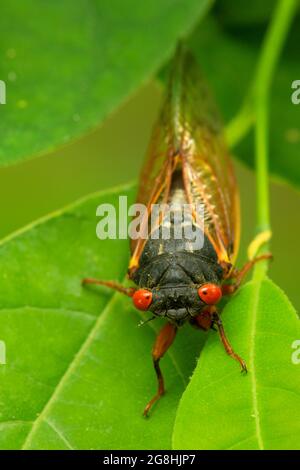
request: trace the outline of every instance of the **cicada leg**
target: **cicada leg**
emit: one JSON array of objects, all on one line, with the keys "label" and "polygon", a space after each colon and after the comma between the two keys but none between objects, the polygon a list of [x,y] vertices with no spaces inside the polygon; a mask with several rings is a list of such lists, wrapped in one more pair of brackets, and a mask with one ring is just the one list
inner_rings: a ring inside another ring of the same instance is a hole
[{"label": "cicada leg", "polygon": [[152,353],[153,363],[158,382],[158,389],[156,395],[149,401],[144,410],[143,415],[147,416],[151,408],[155,402],[159,400],[161,396],[165,393],[164,382],[163,376],[159,364],[160,360],[173,342],[176,335],[177,329],[173,324],[167,323],[160,331],[157,337],[153,347]]},{"label": "cicada leg", "polygon": [[234,279],[234,282],[231,284],[224,284],[222,287],[222,291],[223,295],[226,295],[234,293],[240,286],[243,280],[246,275],[252,268],[257,262],[268,259],[272,259],[272,255],[271,253],[267,253],[259,256],[245,263],[245,264],[240,270],[236,270],[236,269],[232,271],[227,279]]},{"label": "cicada leg", "polygon": [[105,281],[92,278],[85,278],[81,281],[83,286],[89,284],[95,284],[105,286],[113,289],[130,297],[132,297],[134,293],[136,290],[136,288],[130,287],[125,287],[122,285],[116,282],[112,281]]},{"label": "cicada leg", "polygon": [[237,361],[238,361],[241,367],[241,371],[243,372],[247,372],[247,367],[245,361],[236,353],[234,351],[225,333],[222,321],[216,310],[215,310],[212,315],[213,321],[216,326],[217,326],[220,337],[221,340],[227,354]]},{"label": "cicada leg", "polygon": [[212,305],[203,311],[197,316],[192,319],[191,324],[196,327],[206,331],[210,329],[215,329],[214,326],[216,326],[219,333],[220,338],[225,349],[226,353],[239,362],[241,366],[242,372],[247,372],[246,362],[237,354],[234,351],[225,333],[222,321],[218,313],[217,312],[216,307]]}]

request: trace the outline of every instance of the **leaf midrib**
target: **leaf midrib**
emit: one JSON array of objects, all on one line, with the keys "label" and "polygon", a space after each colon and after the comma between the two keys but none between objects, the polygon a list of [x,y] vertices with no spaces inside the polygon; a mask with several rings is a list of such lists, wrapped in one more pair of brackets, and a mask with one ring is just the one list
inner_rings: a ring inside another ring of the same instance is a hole
[{"label": "leaf midrib", "polygon": [[[72,360],[62,376],[49,399],[35,421],[32,421],[32,426],[25,439],[21,448],[21,450],[26,450],[30,444],[35,433],[40,423],[44,420],[62,440],[70,449],[74,449],[70,442],[66,438],[62,438],[61,434],[53,423],[46,418],[48,411],[64,386],[65,383],[76,367],[81,358],[89,347],[102,322],[105,320],[110,311],[111,306],[115,300],[120,294],[116,292],[109,300],[97,320],[92,326],[86,338],[79,349],[73,360]],[[187,384],[184,375],[173,354],[169,351],[167,351],[167,355],[169,356],[175,370],[182,381],[184,388]],[[147,325],[157,333],[151,324]]]},{"label": "leaf midrib", "polygon": [[250,355],[249,359],[250,367],[250,373],[251,383],[253,402],[253,407],[255,422],[256,434],[258,445],[260,450],[264,450],[264,445],[262,437],[260,419],[258,404],[257,384],[256,380],[255,367],[255,334],[257,318],[257,314],[260,294],[262,282],[257,282],[257,289],[255,289],[254,298],[252,306],[252,320],[250,336]]},{"label": "leaf midrib", "polygon": [[115,299],[118,293],[115,293],[108,302],[102,313],[99,316],[96,322],[92,327],[89,332],[87,337],[76,354],[61,378],[49,399],[46,403],[43,409],[35,421],[24,442],[21,449],[25,450],[30,443],[35,432],[40,423],[45,417],[52,404],[60,392],[64,385],[67,380],[81,358],[91,343],[98,328],[105,319],[111,305]]}]

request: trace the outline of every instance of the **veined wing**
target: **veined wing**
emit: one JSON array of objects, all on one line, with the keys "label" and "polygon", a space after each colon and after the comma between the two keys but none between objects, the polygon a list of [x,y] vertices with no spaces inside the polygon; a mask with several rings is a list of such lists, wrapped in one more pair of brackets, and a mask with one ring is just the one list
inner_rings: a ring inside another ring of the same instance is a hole
[{"label": "veined wing", "polygon": [[176,89],[176,108],[175,112],[179,134],[177,138],[180,142],[180,152],[182,156],[182,166],[184,185],[189,201],[193,203],[200,203],[204,205],[204,225],[205,231],[214,246],[220,261],[232,262],[237,252],[239,240],[239,198],[232,165],[225,145],[220,117],[210,92],[191,53],[181,47],[177,53],[178,64],[175,63],[177,80]]},{"label": "veined wing", "polygon": [[[183,185],[186,192],[187,202],[194,204],[203,204],[205,213],[204,228],[216,251],[220,261],[232,262],[237,251],[239,238],[239,200],[232,166],[224,143],[220,121],[216,108],[203,78],[193,57],[181,44],[177,50],[171,71],[169,83],[161,114],[154,128],[145,165],[142,171],[137,201],[146,205],[150,214],[152,204],[159,202],[167,202],[172,182],[172,175],[175,169],[181,168]],[[132,257],[130,268],[136,267],[145,242],[139,240],[132,243]]]}]

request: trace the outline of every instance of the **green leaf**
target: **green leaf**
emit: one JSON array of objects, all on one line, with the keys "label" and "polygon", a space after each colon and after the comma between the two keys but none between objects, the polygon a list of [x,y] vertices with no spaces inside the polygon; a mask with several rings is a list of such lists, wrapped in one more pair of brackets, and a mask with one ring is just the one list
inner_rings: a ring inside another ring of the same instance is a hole
[{"label": "green leaf", "polygon": [[219,0],[216,5],[216,9],[218,16],[223,23],[240,28],[254,24],[256,26],[269,20],[272,12],[276,6],[277,0],[265,0],[263,3],[259,0],[253,0],[251,3],[251,8],[247,9],[244,7],[243,3],[232,0]]},{"label": "green leaf", "polygon": [[249,372],[245,377],[239,372],[237,363],[225,354],[216,334],[212,332],[201,354],[197,367],[189,385],[184,393],[178,409],[173,439],[175,448],[194,449],[300,449],[300,366],[293,363],[293,343],[300,338],[300,322],[293,308],[283,292],[269,280],[265,280],[260,283],[252,281],[240,289],[224,310],[223,314],[225,330],[234,348],[247,361]]},{"label": "green leaf", "polygon": [[0,79],[7,83],[7,104],[1,107],[1,134],[0,165],[7,165],[53,149],[95,127],[147,80],[154,75],[159,66],[171,55],[178,37],[188,32],[208,8],[211,0],[163,0],[159,2],[132,0],[96,0],[92,2],[87,0],[54,0],[47,2],[28,0],[24,2],[6,2],[1,6],[0,27],[1,36],[0,55]]},{"label": "green leaf", "polygon": [[[246,96],[253,79],[261,43],[262,35],[257,39],[257,30],[250,30],[247,35],[240,34],[233,34],[221,28],[219,24],[208,17],[195,32],[191,37],[190,44],[214,91],[223,116],[227,123],[238,113]],[[298,53],[293,45],[299,43],[299,35],[296,28],[300,26],[298,21],[291,33],[282,55],[279,66],[275,73],[270,98],[270,173],[275,179],[287,182],[298,188],[300,187],[300,167],[298,163],[298,156],[300,152],[300,105],[293,104],[291,100],[292,90],[291,85],[298,75]],[[249,135],[238,147],[234,149],[234,154],[242,161],[254,169],[254,158],[253,135]],[[209,55],[205,52],[209,50]]]},{"label": "green leaf", "polygon": [[127,270],[128,254],[128,240],[98,240],[95,231],[98,220],[95,215],[97,206],[102,203],[109,203],[117,207],[119,194],[126,195],[133,201],[134,188],[124,188],[114,192],[96,194],[41,221],[2,242],[0,246],[0,340],[6,344],[6,365],[0,365],[0,448],[61,449],[119,449],[159,449],[170,448],[172,432],[177,404],[194,367],[204,336],[190,327],[184,328],[162,362],[167,388],[166,396],[158,403],[149,419],[142,418],[143,407],[156,391],[156,381],[151,358],[151,350],[156,331],[160,327],[159,319],[140,328],[136,327],[143,316],[146,320],[149,314],[140,315],[133,307],[130,300],[103,288],[81,288],[81,278],[88,276],[122,281]]}]

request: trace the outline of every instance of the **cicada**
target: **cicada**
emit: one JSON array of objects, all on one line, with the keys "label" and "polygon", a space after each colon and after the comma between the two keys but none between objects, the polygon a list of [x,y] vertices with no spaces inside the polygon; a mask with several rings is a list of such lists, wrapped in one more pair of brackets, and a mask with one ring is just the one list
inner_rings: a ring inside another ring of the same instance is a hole
[{"label": "cicada", "polygon": [[[147,235],[131,242],[131,258],[128,271],[129,278],[135,283],[135,287],[125,287],[113,281],[104,281],[90,278],[84,279],[84,283],[94,283],[107,286],[131,297],[135,307],[142,311],[150,311],[156,316],[165,318],[166,322],[156,338],[152,353],[154,367],[158,382],[158,391],[144,408],[144,415],[148,414],[151,407],[164,393],[165,389],[160,360],[171,345],[179,328],[186,322],[202,330],[217,329],[226,352],[240,364],[242,371],[247,371],[245,362],[233,349],[225,333],[217,306],[222,297],[235,292],[245,275],[255,262],[268,256],[264,255],[247,262],[240,271],[234,267],[239,242],[239,196],[233,168],[224,140],[221,122],[214,101],[192,53],[183,45],[179,45],[171,66],[169,80],[159,119],[154,127],[146,161],[141,176],[137,202],[147,206],[147,214],[142,223]],[[183,225],[191,227],[193,235],[200,235],[201,246],[193,243],[191,238],[174,236]],[[154,217],[154,226],[148,222],[157,204],[165,208]],[[177,216],[186,205],[190,208],[185,217]],[[196,210],[197,205],[203,208],[203,216],[201,221]],[[164,236],[168,228],[170,237]]]}]

